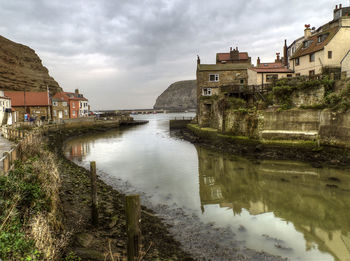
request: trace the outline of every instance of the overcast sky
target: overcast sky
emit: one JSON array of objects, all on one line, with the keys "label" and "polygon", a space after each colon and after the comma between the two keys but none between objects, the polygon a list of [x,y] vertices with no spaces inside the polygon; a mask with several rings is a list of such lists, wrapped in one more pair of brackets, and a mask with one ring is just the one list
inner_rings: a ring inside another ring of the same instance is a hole
[{"label": "overcast sky", "polygon": [[332,19],[333,10],[336,4],[349,5],[348,0],[344,2],[328,0],[225,0],[76,0],[0,0],[0,34],[10,40],[24,44],[34,49],[57,82],[65,91],[72,91],[77,87],[88,98],[93,109],[150,108],[154,105],[155,99],[172,83],[180,80],[195,79],[196,55],[200,55],[202,63],[215,63],[215,52],[228,52],[230,46],[238,46],[240,51],[247,51],[255,64],[258,55],[264,62],[273,61],[276,52],[283,52],[284,39],[288,39],[288,44],[303,34],[304,24],[318,27]]}]

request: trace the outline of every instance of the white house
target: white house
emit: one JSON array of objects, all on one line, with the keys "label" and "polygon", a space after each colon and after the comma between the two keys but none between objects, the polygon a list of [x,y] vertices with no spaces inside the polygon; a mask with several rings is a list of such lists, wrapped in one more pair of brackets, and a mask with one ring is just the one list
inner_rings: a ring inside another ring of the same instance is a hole
[{"label": "white house", "polygon": [[3,91],[0,91],[0,125],[12,124],[12,120],[11,105],[11,99],[8,97],[6,97]]}]

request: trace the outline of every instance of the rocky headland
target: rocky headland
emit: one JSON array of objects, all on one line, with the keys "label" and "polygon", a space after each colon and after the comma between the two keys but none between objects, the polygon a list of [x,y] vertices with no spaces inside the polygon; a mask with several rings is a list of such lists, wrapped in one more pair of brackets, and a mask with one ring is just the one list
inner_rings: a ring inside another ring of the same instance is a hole
[{"label": "rocky headland", "polygon": [[24,91],[22,90],[31,91],[46,91],[48,87],[53,94],[62,90],[58,83],[50,76],[47,68],[43,66],[41,60],[34,50],[24,45],[12,41],[0,35],[0,81],[2,90]]},{"label": "rocky headland", "polygon": [[192,110],[196,109],[197,104],[196,87],[196,80],[188,80],[184,81],[179,81],[172,84],[158,97],[154,106],[154,109],[175,110]]}]

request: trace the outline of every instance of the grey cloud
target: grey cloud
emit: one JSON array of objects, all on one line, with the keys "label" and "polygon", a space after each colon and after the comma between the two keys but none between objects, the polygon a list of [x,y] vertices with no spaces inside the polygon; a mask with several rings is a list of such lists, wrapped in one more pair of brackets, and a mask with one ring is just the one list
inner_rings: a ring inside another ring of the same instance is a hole
[{"label": "grey cloud", "polygon": [[249,52],[254,60],[258,55],[265,60],[274,59],[275,52],[281,51],[284,38],[289,42],[302,35],[304,23],[310,23],[314,26],[320,26],[331,18],[333,6],[339,1],[320,0],[322,1],[278,0],[267,1],[259,0],[212,1],[208,0],[130,0],[126,1],[96,0],[77,0],[73,1],[63,0],[0,0],[0,34],[12,40],[28,45],[37,51],[52,75],[65,89],[71,90],[79,86],[89,97],[93,107],[104,106],[108,108],[139,107],[151,107],[157,97],[172,81],[195,78],[195,57],[198,53],[204,62],[215,62],[215,52],[227,51],[230,46],[238,46],[240,50]]}]

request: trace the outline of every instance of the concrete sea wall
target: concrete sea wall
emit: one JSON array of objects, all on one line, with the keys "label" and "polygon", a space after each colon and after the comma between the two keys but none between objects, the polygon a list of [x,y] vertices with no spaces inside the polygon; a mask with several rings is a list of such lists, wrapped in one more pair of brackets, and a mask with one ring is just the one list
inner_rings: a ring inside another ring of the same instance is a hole
[{"label": "concrete sea wall", "polygon": [[211,124],[209,127],[229,135],[238,136],[244,136],[260,140],[306,140],[315,141],[321,144],[345,147],[350,147],[350,112],[341,113],[328,110],[292,109],[290,110],[267,110],[252,112],[243,112],[230,110],[225,112],[225,117],[219,116],[215,124]]}]

